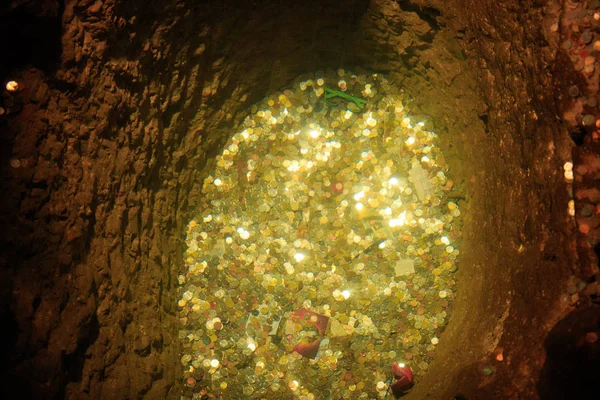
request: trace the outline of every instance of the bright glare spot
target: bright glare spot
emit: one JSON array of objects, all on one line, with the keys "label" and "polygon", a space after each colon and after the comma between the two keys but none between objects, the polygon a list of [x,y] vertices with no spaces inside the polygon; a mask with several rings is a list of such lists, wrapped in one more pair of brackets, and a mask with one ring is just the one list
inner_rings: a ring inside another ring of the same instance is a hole
[{"label": "bright glare spot", "polygon": [[354,195],[354,199],[357,201],[358,201],[362,198],[364,197],[364,191],[361,191],[359,192]]},{"label": "bright glare spot", "polygon": [[442,236],[440,240],[444,245],[448,245],[449,244],[449,240],[448,237],[444,236],[443,237]]},{"label": "bright glare spot", "polygon": [[218,178],[214,180],[215,187],[216,186],[220,186],[222,183],[221,179]]},{"label": "bright glare spot", "polygon": [[392,214],[392,209],[389,207],[388,207],[384,210],[385,214],[390,215]]},{"label": "bright glare spot", "polygon": [[572,181],[574,176],[572,170],[567,170],[564,172],[564,176],[567,181]]},{"label": "bright glare spot", "polygon": [[343,299],[348,299],[350,296],[350,291],[348,290],[344,290],[343,292],[342,290],[342,296],[345,298]]},{"label": "bright glare spot", "polygon": [[256,347],[256,344],[251,342],[252,343],[248,343],[247,347],[252,351],[255,351]]},{"label": "bright glare spot", "polygon": [[397,178],[393,177],[389,179],[388,183],[392,185],[395,185],[399,183],[397,182],[399,182]]},{"label": "bright glare spot", "polygon": [[435,337],[431,339],[431,343],[434,345],[437,345],[439,343],[439,339],[436,337]]},{"label": "bright glare spot", "polygon": [[248,239],[250,237],[250,233],[243,228],[241,228],[241,227],[237,229],[237,231],[242,239]]},{"label": "bright glare spot", "polygon": [[211,367],[216,368],[220,365],[219,360],[215,359],[212,359],[210,362]]},{"label": "bright glare spot", "polygon": [[8,82],[7,82],[5,87],[8,92],[14,92],[18,90],[19,86],[17,82],[15,81],[10,81]]},{"label": "bright glare spot", "polygon": [[299,170],[300,169],[300,165],[298,161],[297,160],[293,160],[289,166],[287,167],[288,171],[293,172],[295,172]]},{"label": "bright glare spot", "polygon": [[426,156],[423,156],[421,159],[421,162],[427,163],[431,160]]},{"label": "bright glare spot", "polygon": [[406,211],[403,211],[398,218],[392,219],[389,222],[389,226],[392,227],[401,226],[405,225],[406,221]]},{"label": "bright glare spot", "polygon": [[386,246],[386,242],[384,241],[385,242],[381,242],[378,247],[381,249],[385,248]]},{"label": "bright glare spot", "polygon": [[573,168],[573,163],[571,162],[566,162],[563,167],[565,171],[571,171]]},{"label": "bright glare spot", "polygon": [[316,138],[319,137],[320,133],[318,131],[313,129],[309,133],[312,138]]},{"label": "bright glare spot", "polygon": [[356,209],[360,211],[361,209],[362,211],[364,207],[362,203],[357,203],[356,205]]},{"label": "bright glare spot", "polygon": [[398,364],[400,368],[404,368],[405,366],[405,364],[403,363],[398,363]]},{"label": "bright glare spot", "polygon": [[299,385],[298,381],[294,380],[289,383],[290,390],[291,389],[293,391],[297,390],[299,386]]},{"label": "bright glare spot", "polygon": [[408,137],[406,141],[404,142],[408,145],[413,145],[415,142],[416,141],[414,137]]},{"label": "bright glare spot", "polygon": [[295,260],[298,262],[302,261],[305,257],[305,255],[301,253],[296,253],[294,256]]}]

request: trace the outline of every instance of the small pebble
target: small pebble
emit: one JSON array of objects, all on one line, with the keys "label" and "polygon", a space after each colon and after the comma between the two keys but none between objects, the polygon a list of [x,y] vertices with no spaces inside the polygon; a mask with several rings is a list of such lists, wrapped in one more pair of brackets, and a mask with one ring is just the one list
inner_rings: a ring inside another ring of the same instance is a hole
[{"label": "small pebble", "polygon": [[578,165],[576,169],[577,174],[582,176],[586,174],[588,170],[587,166],[583,165]]},{"label": "small pebble", "polygon": [[492,367],[488,366],[487,366],[483,368],[483,373],[485,376],[489,376],[493,374],[494,371]]},{"label": "small pebble", "polygon": [[596,120],[594,116],[595,115],[588,114],[584,116],[582,121],[585,126],[591,126],[595,124]]},{"label": "small pebble", "polygon": [[591,205],[587,204],[581,208],[581,215],[584,217],[590,217],[593,213],[594,208]]},{"label": "small pebble", "polygon": [[586,342],[592,344],[592,343],[596,343],[598,340],[598,334],[595,332],[588,332],[586,335]]},{"label": "small pebble", "polygon": [[571,41],[567,40],[564,43],[563,41],[563,46],[565,49],[569,49],[573,46],[572,45]]},{"label": "small pebble", "polygon": [[572,97],[577,97],[580,95],[580,91],[578,87],[576,86],[571,86],[568,90],[569,95]]},{"label": "small pebble", "polygon": [[590,226],[587,224],[584,223],[579,225],[579,231],[583,234],[588,234],[590,230]]},{"label": "small pebble", "polygon": [[576,293],[571,296],[571,299],[572,303],[577,303],[579,300],[579,295]]},{"label": "small pebble", "polygon": [[15,168],[19,168],[21,165],[21,163],[19,159],[12,159],[10,162],[11,167],[17,169]]},{"label": "small pebble", "polygon": [[584,44],[588,44],[592,42],[593,38],[593,33],[590,31],[586,31],[582,33],[581,38],[581,39]]},{"label": "small pebble", "polygon": [[596,98],[594,97],[589,97],[587,100],[588,106],[592,107],[596,107],[598,103]]}]

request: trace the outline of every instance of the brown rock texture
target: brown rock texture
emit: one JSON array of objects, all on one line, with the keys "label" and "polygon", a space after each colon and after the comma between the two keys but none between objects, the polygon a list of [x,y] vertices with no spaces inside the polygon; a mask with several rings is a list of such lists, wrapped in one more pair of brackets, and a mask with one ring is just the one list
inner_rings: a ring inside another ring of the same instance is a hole
[{"label": "brown rock texture", "polygon": [[561,2],[469,0],[365,1],[217,1],[67,0],[63,3],[50,1],[15,2],[3,14],[27,7],[33,15],[60,18],[62,28],[56,66],[19,66],[9,74],[24,87],[16,96],[24,104],[18,114],[2,116],[2,235],[0,319],[8,337],[0,344],[1,390],[5,398],[132,399],[176,399],[181,393],[177,311],[177,275],[182,263],[184,228],[201,196],[201,182],[206,169],[248,107],[271,90],[280,89],[303,73],[339,67],[387,74],[414,99],[412,111],[438,133],[458,187],[467,192],[469,210],[463,233],[458,296],[453,314],[428,375],[410,392],[408,399],[445,398],[488,399],[538,398],[536,386],[544,360],[544,337],[570,309],[566,289],[568,279],[577,269],[573,223],[567,216],[568,195],[560,167],[572,150],[565,127],[559,125],[554,95],[561,73],[556,65],[558,34],[551,29],[561,10]]}]

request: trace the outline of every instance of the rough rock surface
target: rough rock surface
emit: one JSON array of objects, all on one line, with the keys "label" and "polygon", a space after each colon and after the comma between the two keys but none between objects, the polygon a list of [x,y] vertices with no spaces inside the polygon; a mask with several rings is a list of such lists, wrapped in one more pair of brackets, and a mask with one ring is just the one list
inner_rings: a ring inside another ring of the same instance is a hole
[{"label": "rough rock surface", "polygon": [[388,73],[414,100],[413,111],[439,133],[457,184],[467,187],[469,211],[464,230],[458,299],[430,372],[407,398],[456,398],[479,399],[533,398],[544,359],[544,337],[572,305],[566,291],[568,278],[576,269],[573,223],[567,216],[568,195],[560,167],[571,153],[567,130],[558,124],[553,93],[560,75],[553,65],[558,51],[557,34],[550,29],[562,10],[560,1],[427,0],[401,1],[380,0],[277,2],[100,0],[34,1],[13,1],[13,6],[31,7],[36,16],[62,13],[62,44],[56,68],[38,65],[13,71],[11,77],[23,82],[21,113],[1,117],[3,155],[1,214],[3,227],[0,277],[1,323],[10,338],[0,344],[1,391],[13,398],[178,398],[181,386],[176,311],[176,275],[182,262],[184,226],[201,196],[200,185],[204,169],[226,139],[227,130],[243,117],[245,107],[304,72],[338,67]]}]

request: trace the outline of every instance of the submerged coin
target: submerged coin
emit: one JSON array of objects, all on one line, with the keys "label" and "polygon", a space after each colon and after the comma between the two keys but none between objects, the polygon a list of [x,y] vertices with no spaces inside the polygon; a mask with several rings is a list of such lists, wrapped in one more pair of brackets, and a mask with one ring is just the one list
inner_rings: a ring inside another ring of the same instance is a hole
[{"label": "submerged coin", "polygon": [[179,303],[184,373],[197,379],[194,387],[216,397],[235,398],[240,394],[277,399],[296,395],[306,399],[376,397],[384,391],[390,362],[408,362],[417,378],[427,370],[454,295],[454,280],[460,243],[460,207],[449,192],[457,190],[449,179],[448,165],[436,143],[436,135],[423,129],[424,123],[410,119],[402,94],[381,75],[361,76],[339,71],[296,82],[290,90],[273,94],[255,106],[231,137],[204,180],[202,206],[187,227],[185,269],[178,278],[181,288]]}]

